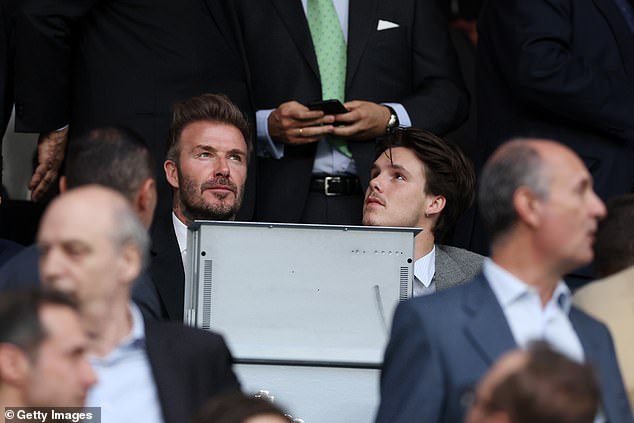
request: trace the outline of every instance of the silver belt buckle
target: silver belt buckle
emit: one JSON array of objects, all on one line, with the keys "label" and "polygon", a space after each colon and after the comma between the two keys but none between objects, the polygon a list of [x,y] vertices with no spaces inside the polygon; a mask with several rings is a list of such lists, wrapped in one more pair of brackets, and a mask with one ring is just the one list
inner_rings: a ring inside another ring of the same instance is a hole
[{"label": "silver belt buckle", "polygon": [[326,176],[324,179],[324,194],[327,196],[336,196],[341,195],[340,193],[336,193],[332,192],[329,191],[330,186],[330,182],[341,182],[341,177],[337,176]]}]

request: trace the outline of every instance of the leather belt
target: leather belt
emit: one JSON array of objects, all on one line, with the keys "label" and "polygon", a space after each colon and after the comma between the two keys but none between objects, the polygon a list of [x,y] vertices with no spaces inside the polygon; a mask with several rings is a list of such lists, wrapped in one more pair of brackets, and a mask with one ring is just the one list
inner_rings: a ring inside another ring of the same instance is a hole
[{"label": "leather belt", "polygon": [[311,179],[310,190],[312,192],[319,192],[324,194],[327,196],[331,196],[354,195],[362,193],[361,185],[358,176],[318,176]]}]

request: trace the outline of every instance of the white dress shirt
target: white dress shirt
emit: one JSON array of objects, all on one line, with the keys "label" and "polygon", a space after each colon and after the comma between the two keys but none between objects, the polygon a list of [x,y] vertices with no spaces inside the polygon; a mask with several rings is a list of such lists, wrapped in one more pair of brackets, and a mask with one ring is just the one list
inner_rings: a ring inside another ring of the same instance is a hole
[{"label": "white dress shirt", "polygon": [[548,342],[552,347],[568,357],[578,362],[584,362],[584,353],[582,345],[569,319],[569,313],[572,301],[570,291],[563,281],[559,281],[552,296],[544,307],[537,289],[525,283],[509,272],[496,264],[491,259],[486,259],[483,265],[483,272],[489,283],[503,311],[517,345],[524,349],[532,340],[543,340]]},{"label": "white dress shirt", "polygon": [[435,244],[429,253],[415,261],[414,266],[414,273],[415,277],[413,291],[413,296],[419,296],[431,294],[436,292],[436,288],[434,279],[435,271]]}]

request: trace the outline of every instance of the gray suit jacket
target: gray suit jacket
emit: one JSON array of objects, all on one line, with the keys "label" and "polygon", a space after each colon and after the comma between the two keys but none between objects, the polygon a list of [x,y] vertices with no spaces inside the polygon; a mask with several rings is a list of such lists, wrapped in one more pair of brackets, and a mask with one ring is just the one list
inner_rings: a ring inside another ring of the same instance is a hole
[{"label": "gray suit jacket", "polygon": [[436,244],[435,269],[434,279],[437,291],[443,290],[451,287],[459,285],[475,277],[480,271],[485,257],[476,253],[463,249],[444,245]]}]

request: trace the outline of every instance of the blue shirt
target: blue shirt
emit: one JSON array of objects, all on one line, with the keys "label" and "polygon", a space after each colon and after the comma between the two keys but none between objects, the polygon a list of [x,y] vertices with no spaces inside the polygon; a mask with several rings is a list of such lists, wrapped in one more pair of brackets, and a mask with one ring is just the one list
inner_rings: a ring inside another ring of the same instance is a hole
[{"label": "blue shirt", "polygon": [[101,423],[127,423],[132,422],[155,423],[163,423],[163,418],[159,400],[145,346],[144,320],[141,313],[136,305],[130,303],[130,310],[132,317],[132,329],[129,335],[109,354],[105,358],[90,357],[90,362],[98,376],[98,382],[89,391],[87,399],[87,407],[101,407]]}]

